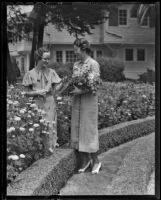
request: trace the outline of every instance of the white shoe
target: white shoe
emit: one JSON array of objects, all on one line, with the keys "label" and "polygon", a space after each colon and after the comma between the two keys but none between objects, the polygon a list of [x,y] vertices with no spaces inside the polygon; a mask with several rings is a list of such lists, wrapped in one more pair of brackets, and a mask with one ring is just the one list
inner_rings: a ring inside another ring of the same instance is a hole
[{"label": "white shoe", "polygon": [[98,174],[100,169],[101,169],[101,162],[94,164],[94,166],[92,170],[92,174]]},{"label": "white shoe", "polygon": [[86,169],[90,166],[91,162],[91,160],[90,160],[85,167],[78,170],[79,173],[84,172],[85,172]]}]

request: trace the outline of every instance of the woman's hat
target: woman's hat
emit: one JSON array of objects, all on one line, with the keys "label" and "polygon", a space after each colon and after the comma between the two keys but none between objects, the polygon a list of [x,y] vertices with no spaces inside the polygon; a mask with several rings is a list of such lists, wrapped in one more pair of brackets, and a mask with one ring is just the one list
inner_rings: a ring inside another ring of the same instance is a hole
[{"label": "woman's hat", "polygon": [[81,50],[90,49],[90,45],[89,41],[88,41],[84,38],[78,38],[74,41],[74,45],[75,45],[81,48]]}]

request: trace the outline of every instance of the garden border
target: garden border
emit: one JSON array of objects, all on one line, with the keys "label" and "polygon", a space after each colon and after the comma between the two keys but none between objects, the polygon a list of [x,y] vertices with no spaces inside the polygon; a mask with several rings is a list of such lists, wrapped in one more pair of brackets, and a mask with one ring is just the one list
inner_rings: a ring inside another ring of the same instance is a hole
[{"label": "garden border", "polygon": [[[41,159],[32,164],[29,168],[25,170],[20,174],[17,177],[13,183],[7,187],[7,196],[48,196],[52,195],[57,194],[60,190],[65,184],[69,178],[75,171],[77,167],[77,153],[72,149],[62,149],[60,148],[55,151],[53,155],[48,158]],[[126,122],[103,129],[99,130],[99,134],[100,148],[99,153],[103,153],[109,149],[142,136],[147,135],[155,131],[155,116],[142,119]]]}]

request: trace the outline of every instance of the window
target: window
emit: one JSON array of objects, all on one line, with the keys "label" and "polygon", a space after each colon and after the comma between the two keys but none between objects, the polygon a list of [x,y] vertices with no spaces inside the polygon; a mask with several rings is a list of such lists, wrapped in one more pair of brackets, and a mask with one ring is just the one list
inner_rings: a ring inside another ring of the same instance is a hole
[{"label": "window", "polygon": [[61,63],[62,61],[62,51],[56,51],[56,62]]},{"label": "window", "polygon": [[148,17],[144,17],[143,21],[141,25],[141,26],[145,26],[145,27],[149,26],[149,17],[147,16]]},{"label": "window", "polygon": [[133,49],[125,49],[125,60],[128,61],[133,61]]},{"label": "window", "polygon": [[102,51],[97,51],[96,54],[97,54],[97,58],[100,57],[102,57]]},{"label": "window", "polygon": [[119,10],[119,25],[127,25],[127,10],[121,10],[123,9]]},{"label": "window", "polygon": [[94,53],[95,52],[91,51],[91,57],[94,58]]},{"label": "window", "polygon": [[137,49],[137,61],[145,61],[145,49]]},{"label": "window", "polygon": [[67,63],[71,63],[76,62],[77,58],[74,52],[75,51],[66,51],[66,61]]}]

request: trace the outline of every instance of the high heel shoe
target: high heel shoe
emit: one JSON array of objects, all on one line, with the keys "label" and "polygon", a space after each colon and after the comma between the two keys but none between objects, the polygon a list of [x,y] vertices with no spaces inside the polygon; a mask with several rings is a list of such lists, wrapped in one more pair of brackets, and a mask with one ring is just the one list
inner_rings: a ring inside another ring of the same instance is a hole
[{"label": "high heel shoe", "polygon": [[102,164],[101,163],[101,162],[94,164],[92,171],[92,174],[98,174],[100,169],[101,169]]},{"label": "high heel shoe", "polygon": [[85,172],[86,170],[90,165],[92,161],[90,160],[85,167],[78,170],[79,173]]}]

